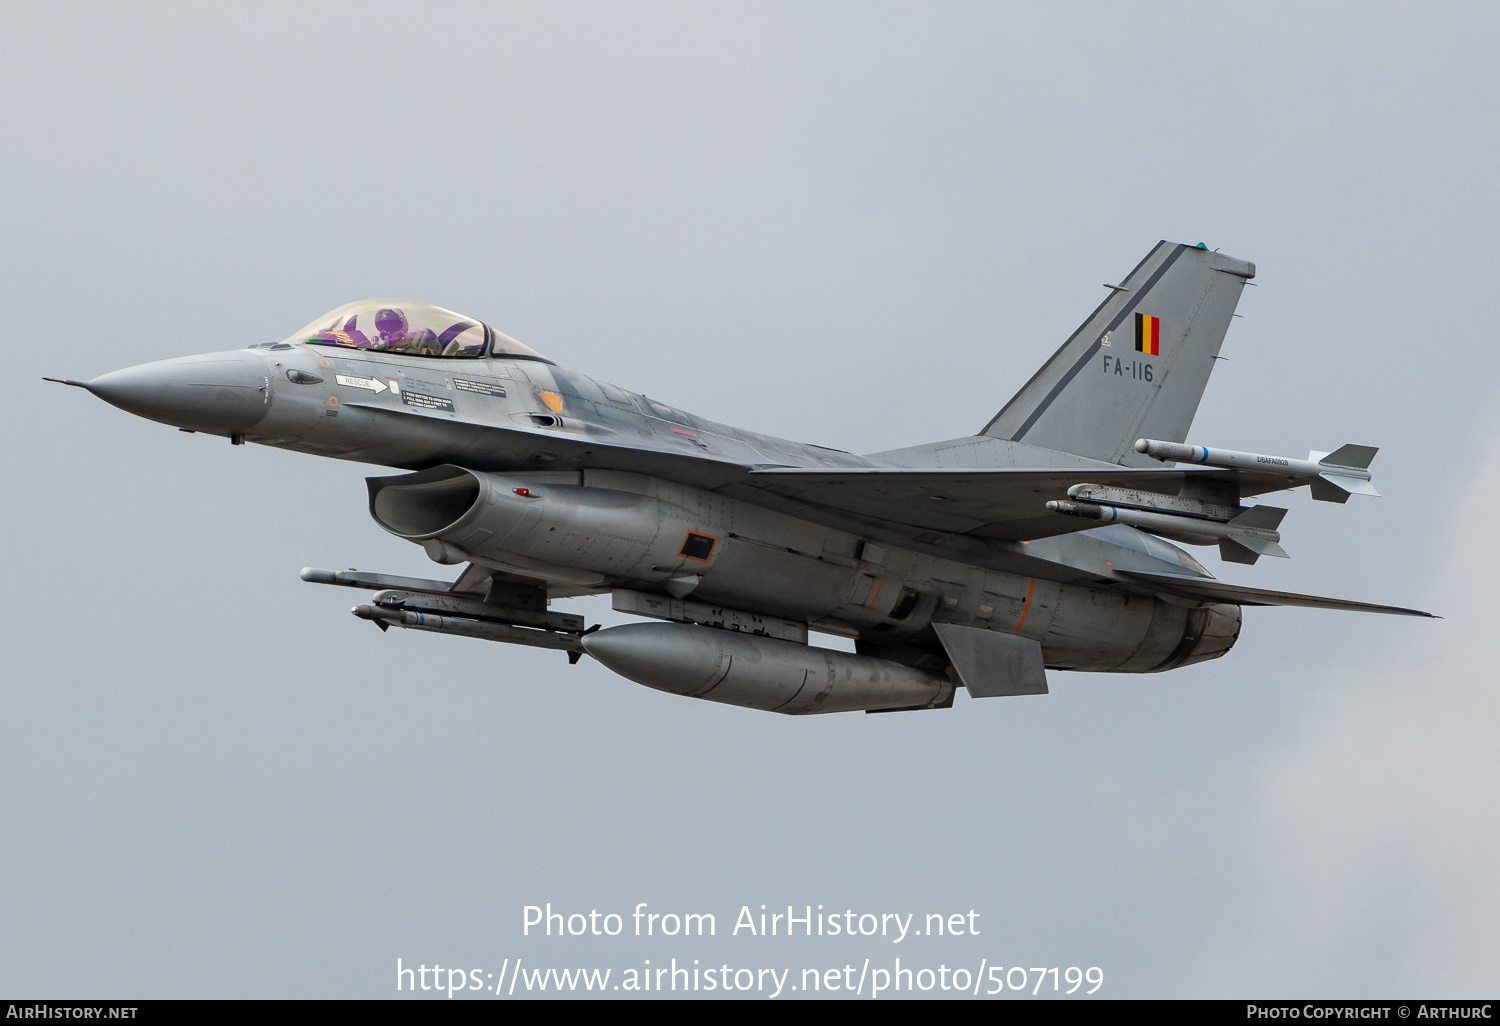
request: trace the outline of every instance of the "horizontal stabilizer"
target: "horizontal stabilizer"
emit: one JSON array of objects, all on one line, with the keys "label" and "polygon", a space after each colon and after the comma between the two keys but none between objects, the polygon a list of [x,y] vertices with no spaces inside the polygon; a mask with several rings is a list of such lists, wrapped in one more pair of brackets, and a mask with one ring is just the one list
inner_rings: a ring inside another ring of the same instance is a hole
[{"label": "horizontal stabilizer", "polygon": [[1293,606],[1382,613],[1437,618],[1434,614],[1415,609],[1233,585],[1213,579],[1180,575],[1116,570],[1117,575],[1158,592],[1188,598],[1255,606]]},{"label": "horizontal stabilizer", "polygon": [[1317,461],[1326,466],[1340,467],[1367,470],[1378,451],[1377,447],[1352,444],[1345,444],[1333,452],[1325,455]]},{"label": "horizontal stabilizer", "polygon": [[961,681],[974,698],[1043,694],[1049,694],[1041,645],[1035,640],[985,629],[936,622],[933,627]]}]

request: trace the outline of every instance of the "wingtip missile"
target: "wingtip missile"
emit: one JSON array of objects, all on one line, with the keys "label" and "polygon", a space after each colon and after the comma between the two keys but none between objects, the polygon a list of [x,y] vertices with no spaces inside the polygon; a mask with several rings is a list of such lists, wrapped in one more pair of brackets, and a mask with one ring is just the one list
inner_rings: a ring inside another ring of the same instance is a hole
[{"label": "wingtip missile", "polygon": [[1153,439],[1140,438],[1133,444],[1136,451],[1159,461],[1197,464],[1227,469],[1269,471],[1303,479],[1315,500],[1345,503],[1350,494],[1380,495],[1372,483],[1368,467],[1379,449],[1375,447],[1347,443],[1330,454],[1312,450],[1306,460],[1221,449]]}]

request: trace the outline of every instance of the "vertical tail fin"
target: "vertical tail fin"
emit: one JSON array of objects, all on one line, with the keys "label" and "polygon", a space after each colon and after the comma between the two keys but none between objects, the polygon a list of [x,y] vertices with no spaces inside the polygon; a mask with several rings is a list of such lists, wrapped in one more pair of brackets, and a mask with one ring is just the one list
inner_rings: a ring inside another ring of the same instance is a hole
[{"label": "vertical tail fin", "polygon": [[1132,443],[1140,436],[1181,442],[1186,437],[1245,281],[1255,275],[1255,265],[1197,247],[1161,241],[1111,294],[981,433],[1128,466],[1150,466],[1152,461],[1134,451]]}]

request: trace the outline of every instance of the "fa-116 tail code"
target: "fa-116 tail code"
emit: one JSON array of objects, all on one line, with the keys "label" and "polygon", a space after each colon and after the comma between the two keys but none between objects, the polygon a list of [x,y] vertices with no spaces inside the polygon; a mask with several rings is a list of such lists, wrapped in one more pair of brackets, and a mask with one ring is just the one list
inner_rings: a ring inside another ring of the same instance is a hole
[{"label": "fa-116 tail code", "polygon": [[1141,436],[1181,442],[1189,429],[1244,284],[1255,275],[1255,265],[1202,248],[1163,241],[1120,284],[1108,286],[1112,293],[984,429],[984,434],[1128,466],[1149,466],[1151,461],[1135,451],[1132,443]]}]

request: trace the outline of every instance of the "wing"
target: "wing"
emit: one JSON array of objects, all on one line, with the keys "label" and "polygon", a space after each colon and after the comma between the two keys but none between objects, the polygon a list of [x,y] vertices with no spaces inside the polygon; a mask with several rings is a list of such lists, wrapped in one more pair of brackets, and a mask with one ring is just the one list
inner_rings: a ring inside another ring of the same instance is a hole
[{"label": "wing", "polygon": [[1176,494],[1185,479],[1236,480],[1235,473],[1217,470],[1105,468],[1093,467],[1069,469],[1004,469],[954,470],[855,468],[840,470],[783,468],[752,471],[745,481],[752,488],[863,520],[874,519],[919,529],[986,539],[1020,541],[1064,534],[1099,526],[1097,522],[1047,513],[1046,501],[1067,499],[1067,489],[1080,482]]},{"label": "wing", "polygon": [[1213,579],[1133,571],[1117,571],[1118,575],[1147,586],[1151,590],[1181,597],[1256,606],[1296,606],[1438,618],[1435,614],[1415,609],[1233,585]]}]

